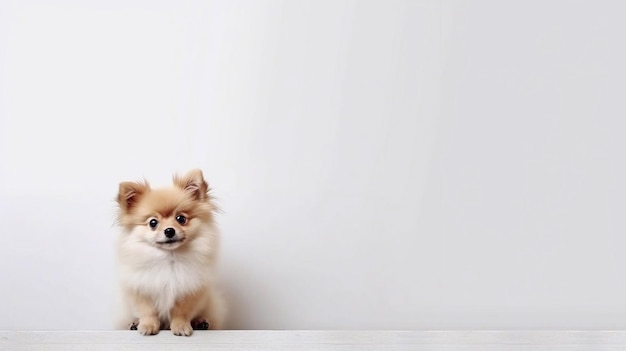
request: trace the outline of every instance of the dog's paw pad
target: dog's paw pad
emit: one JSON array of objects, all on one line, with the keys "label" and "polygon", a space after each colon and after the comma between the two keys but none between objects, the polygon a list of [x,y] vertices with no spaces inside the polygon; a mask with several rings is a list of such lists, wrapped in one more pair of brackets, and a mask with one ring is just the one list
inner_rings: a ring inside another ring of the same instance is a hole
[{"label": "dog's paw pad", "polygon": [[138,322],[133,322],[129,324],[129,330],[137,330]]},{"label": "dog's paw pad", "polygon": [[196,330],[208,330],[210,326],[210,325],[207,321],[203,319],[198,319],[200,320],[193,320],[191,324],[193,329]]}]

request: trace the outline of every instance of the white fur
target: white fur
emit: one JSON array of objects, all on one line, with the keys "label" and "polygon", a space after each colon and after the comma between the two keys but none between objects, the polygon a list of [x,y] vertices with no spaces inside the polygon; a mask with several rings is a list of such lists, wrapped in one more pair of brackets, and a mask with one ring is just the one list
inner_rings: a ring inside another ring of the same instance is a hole
[{"label": "white fur", "polygon": [[[169,322],[169,313],[177,298],[203,288],[210,290],[209,299],[219,299],[214,289],[215,281],[215,264],[217,249],[218,232],[214,226],[208,226],[203,233],[176,250],[164,250],[154,246],[145,240],[143,233],[145,228],[137,227],[131,231],[120,233],[117,245],[117,253],[119,288],[119,298],[116,327],[124,329],[139,317],[132,307],[125,292],[129,290],[150,296],[154,299],[162,325],[166,326]],[[220,304],[214,303],[214,307]]]}]

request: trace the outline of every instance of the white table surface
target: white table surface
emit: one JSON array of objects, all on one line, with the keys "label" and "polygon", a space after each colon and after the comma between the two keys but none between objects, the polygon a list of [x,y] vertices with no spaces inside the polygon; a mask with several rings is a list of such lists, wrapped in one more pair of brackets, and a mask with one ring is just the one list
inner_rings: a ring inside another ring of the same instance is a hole
[{"label": "white table surface", "polygon": [[169,331],[163,331],[155,336],[143,336],[134,331],[0,331],[0,351],[25,350],[185,350],[433,350],[437,351],[468,350],[484,351],[499,350],[626,350],[626,331],[293,331],[197,331],[190,337],[180,337],[172,335]]}]

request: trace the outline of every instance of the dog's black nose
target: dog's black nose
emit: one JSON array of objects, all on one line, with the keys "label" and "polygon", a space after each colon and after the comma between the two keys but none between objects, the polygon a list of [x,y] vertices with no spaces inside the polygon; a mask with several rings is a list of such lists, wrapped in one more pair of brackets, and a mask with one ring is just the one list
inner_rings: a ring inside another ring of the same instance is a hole
[{"label": "dog's black nose", "polygon": [[174,228],[169,227],[164,230],[164,233],[167,238],[172,238],[174,237],[176,233]]}]

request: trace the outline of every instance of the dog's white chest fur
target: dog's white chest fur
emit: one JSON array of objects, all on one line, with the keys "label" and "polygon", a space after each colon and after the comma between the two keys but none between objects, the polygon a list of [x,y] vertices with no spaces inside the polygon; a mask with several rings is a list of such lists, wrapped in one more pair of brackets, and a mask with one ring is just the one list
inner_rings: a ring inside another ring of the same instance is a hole
[{"label": "dog's white chest fur", "polygon": [[207,267],[199,267],[197,262],[191,262],[183,257],[168,252],[166,257],[152,262],[150,266],[135,271],[127,272],[125,281],[125,285],[135,290],[152,297],[155,303],[155,306],[161,316],[166,316],[174,304],[177,298],[192,293],[205,285],[209,283]]},{"label": "dog's white chest fur", "polygon": [[129,237],[118,247],[118,269],[121,287],[151,297],[158,312],[160,319],[165,321],[169,319],[169,313],[178,298],[195,292],[210,285],[213,281],[212,256],[207,253],[210,252],[202,241],[195,243],[190,243],[184,252],[167,251],[148,246],[140,242],[135,242]]}]

